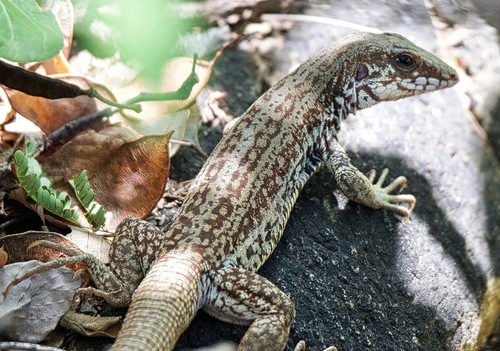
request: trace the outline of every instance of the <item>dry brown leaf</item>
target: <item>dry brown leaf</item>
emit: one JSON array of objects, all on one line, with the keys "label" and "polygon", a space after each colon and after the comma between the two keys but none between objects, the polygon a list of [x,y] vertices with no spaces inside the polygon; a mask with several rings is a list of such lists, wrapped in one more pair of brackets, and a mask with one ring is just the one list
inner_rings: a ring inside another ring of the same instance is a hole
[{"label": "dry brown leaf", "polygon": [[74,178],[81,170],[87,169],[91,175],[94,171],[103,167],[111,159],[118,148],[127,141],[120,136],[106,134],[91,130],[80,133],[69,142],[65,144],[53,154],[45,160],[42,153],[38,159],[42,165],[43,171],[54,181],[53,187],[58,189],[67,183],[68,179]]},{"label": "dry brown leaf", "polygon": [[49,60],[44,62],[42,65],[44,68],[47,74],[51,75],[52,74],[70,74],[71,72],[71,68],[69,63],[64,55],[62,51],[60,52]]},{"label": "dry brown leaf", "polygon": [[6,264],[8,259],[8,255],[3,246],[0,246],[0,269]]},{"label": "dry brown leaf", "polygon": [[115,338],[121,328],[121,318],[112,316],[108,317],[92,316],[74,312],[75,311],[68,311],[63,317],[60,322],[63,327],[77,332],[82,335],[96,337],[108,337]]},{"label": "dry brown leaf", "polygon": [[94,174],[90,179],[95,192],[96,200],[114,214],[109,227],[115,228],[122,220],[129,216],[142,218],[149,214],[163,195],[168,178],[170,162],[168,143],[172,133],[166,135],[154,136],[146,136],[134,142],[123,144],[109,163]]},{"label": "dry brown leaf", "polygon": [[[35,260],[43,262],[47,262],[58,258],[67,256],[56,250],[40,246],[36,246],[27,251],[28,246],[32,244],[33,242],[41,240],[47,240],[67,247],[73,249],[83,252],[79,247],[62,235],[57,233],[40,231],[29,231],[23,233],[8,235],[0,237],[0,246],[3,246],[5,251],[8,255],[7,263],[11,263],[24,261]],[[85,267],[82,265],[74,265],[70,267],[76,271]]]},{"label": "dry brown leaf", "polygon": [[[34,260],[42,262],[48,262],[63,257],[67,257],[67,255],[57,250],[39,245],[32,247],[28,250],[28,247],[36,241],[45,240],[76,250],[83,254],[85,251],[68,238],[58,233],[41,231],[28,231],[23,233],[13,234],[0,237],[0,246],[4,246],[5,251],[7,254],[7,264]],[[90,276],[86,270],[86,266],[80,263],[70,264],[65,266],[75,272],[79,271],[84,285],[87,285],[91,280]]]},{"label": "dry brown leaf", "polygon": [[109,258],[110,242],[93,232],[83,229],[75,227],[72,227],[72,232],[66,235],[66,238],[70,240],[81,249],[86,253],[88,253],[96,257],[105,264],[109,263]]},{"label": "dry brown leaf", "polygon": [[[98,111],[96,100],[85,96],[79,96],[75,98],[61,99],[55,99],[53,100],[40,97],[31,96],[16,90],[11,89],[3,86],[12,107],[16,112],[30,120],[40,128],[44,133],[49,134],[53,132],[65,124],[80,117]],[[89,81],[82,77],[70,76],[61,76],[59,77],[53,77],[77,85],[83,89],[89,89],[90,85]]]},{"label": "dry brown leaf", "polygon": [[[67,180],[75,177],[81,170],[86,169],[89,173],[89,179],[95,194],[95,200],[105,207],[109,211],[113,213],[113,219],[106,229],[113,231],[117,224],[129,216],[143,218],[152,210],[163,194],[168,177],[170,161],[168,150],[168,144],[171,134],[151,136],[147,136],[127,142],[122,137],[91,131],[80,134],[42,162],[42,166],[48,177],[54,180],[53,188],[73,194]],[[81,212],[80,223],[84,226],[89,226]]]}]

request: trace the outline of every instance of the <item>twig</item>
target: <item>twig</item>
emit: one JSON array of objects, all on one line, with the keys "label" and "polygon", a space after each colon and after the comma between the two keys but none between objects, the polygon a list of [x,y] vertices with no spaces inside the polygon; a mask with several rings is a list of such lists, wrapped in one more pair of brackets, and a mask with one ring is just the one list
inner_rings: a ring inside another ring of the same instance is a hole
[{"label": "twig", "polygon": [[17,66],[12,65],[0,60],[0,83],[12,89],[20,91],[29,95],[50,99],[73,98],[79,96],[86,96],[97,99],[109,105],[122,109],[130,109],[140,113],[141,107],[135,104],[121,104],[110,100],[101,95],[95,88],[86,89],[82,89],[77,85],[29,71]]},{"label": "twig", "polygon": [[[46,136],[44,143],[45,148],[56,143],[60,140],[65,138],[79,130],[83,129],[88,125],[103,118],[108,117],[121,110],[121,108],[113,106],[101,111],[92,113],[70,122],[61,127],[52,133]],[[136,104],[140,102],[149,101],[183,100],[189,97],[194,86],[199,80],[195,70],[198,57],[196,53],[193,58],[193,63],[191,73],[176,92],[158,93],[142,93],[135,97],[125,102],[124,105]]]}]

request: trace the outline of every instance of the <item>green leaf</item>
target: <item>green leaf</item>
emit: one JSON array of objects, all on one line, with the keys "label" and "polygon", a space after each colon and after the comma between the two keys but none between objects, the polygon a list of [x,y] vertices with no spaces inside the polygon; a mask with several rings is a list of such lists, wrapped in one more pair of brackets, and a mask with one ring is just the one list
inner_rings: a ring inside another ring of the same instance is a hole
[{"label": "green leaf", "polygon": [[79,201],[83,208],[85,209],[87,221],[97,229],[105,226],[111,218],[112,214],[106,211],[104,207],[94,200],[94,191],[92,190],[90,182],[88,178],[88,170],[83,170],[72,180],[69,180],[70,185],[72,186]]},{"label": "green leaf", "polygon": [[45,209],[65,219],[77,224],[78,214],[75,209],[69,209],[71,203],[71,199],[68,193],[52,189],[52,182],[42,170],[41,166],[34,157],[35,149],[34,143],[30,142],[26,146],[25,153],[18,150],[14,155],[16,174],[20,184],[31,198]]},{"label": "green leaf", "polygon": [[35,143],[31,142],[28,142],[26,146],[26,156],[29,157],[33,157],[35,155],[36,147]]},{"label": "green leaf", "polygon": [[47,60],[57,54],[63,48],[63,36],[55,17],[52,12],[43,10],[35,0],[0,0],[0,57],[16,62],[30,62]]},{"label": "green leaf", "polygon": [[28,158],[26,157],[25,156],[23,152],[19,150],[17,150],[14,154],[14,159],[16,166],[16,172],[19,178],[20,177],[25,176],[27,172],[28,168]]},{"label": "green leaf", "polygon": [[36,193],[40,187],[41,186],[41,182],[37,175],[31,173],[24,177],[23,180],[27,193],[31,195]]}]

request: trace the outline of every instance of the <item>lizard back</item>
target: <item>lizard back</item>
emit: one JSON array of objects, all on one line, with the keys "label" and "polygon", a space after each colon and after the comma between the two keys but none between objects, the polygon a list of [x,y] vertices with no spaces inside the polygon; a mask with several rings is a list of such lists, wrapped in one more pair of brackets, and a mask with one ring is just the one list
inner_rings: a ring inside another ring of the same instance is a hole
[{"label": "lizard back", "polygon": [[[282,234],[289,215],[299,193],[307,180],[317,169],[323,160],[329,139],[336,139],[341,121],[358,109],[365,108],[384,100],[394,100],[407,96],[425,92],[426,88],[418,89],[419,77],[424,76],[434,79],[443,87],[453,80],[453,72],[443,71],[433,55],[428,54],[401,36],[393,34],[356,33],[349,36],[317,53],[272,87],[252,105],[222,139],[209,158],[193,183],[182,207],[168,234],[164,249],[168,251],[175,247],[191,246],[205,252],[210,261],[236,265],[254,271],[258,269],[273,251]],[[391,65],[384,64],[387,56],[394,55],[394,61],[402,51],[421,56],[421,69],[409,75],[394,70]],[[368,74],[374,76],[373,81],[369,80]]]},{"label": "lizard back", "polygon": [[[135,292],[121,331],[112,350],[172,350],[177,340],[201,308],[220,319],[249,326],[239,345],[238,350],[284,350],[295,315],[295,308],[290,298],[271,282],[254,273],[273,251],[283,232],[286,222],[300,190],[323,162],[332,172],[340,189],[349,199],[373,208],[383,208],[409,217],[409,211],[401,202],[413,206],[416,200],[411,194],[390,194],[407,181],[404,177],[399,177],[386,187],[382,186],[387,170],[374,183],[374,176],[366,177],[351,164],[348,156],[336,139],[340,123],[349,114],[383,101],[394,100],[452,86],[459,80],[455,71],[436,57],[396,34],[357,33],[349,36],[316,54],[279,82],[253,104],[223,138],[206,162],[193,184],[170,230],[147,247],[156,259]],[[139,236],[145,231],[156,231],[143,223],[129,220],[123,226],[123,232],[138,232]],[[152,250],[161,244],[159,252]]]}]

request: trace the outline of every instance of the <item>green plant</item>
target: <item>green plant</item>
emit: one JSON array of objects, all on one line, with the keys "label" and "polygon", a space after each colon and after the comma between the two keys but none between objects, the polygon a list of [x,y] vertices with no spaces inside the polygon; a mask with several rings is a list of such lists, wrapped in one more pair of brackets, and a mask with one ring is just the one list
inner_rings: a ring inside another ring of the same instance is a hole
[{"label": "green plant", "polygon": [[63,35],[54,15],[51,11],[39,5],[36,0],[0,0],[0,57],[15,62],[26,62],[43,61],[48,59],[57,54],[63,46]]},{"label": "green plant", "polygon": [[31,142],[27,142],[25,153],[19,150],[16,151],[14,155],[16,174],[20,184],[31,198],[37,203],[47,210],[71,222],[77,224],[78,214],[75,208],[70,208],[71,204],[71,198],[67,193],[52,189],[52,181],[42,172],[42,168],[39,162],[34,158],[35,150],[35,144]]},{"label": "green plant", "polygon": [[[19,150],[14,153],[14,158],[16,174],[20,184],[31,198],[45,209],[70,222],[79,225],[78,219],[79,217],[76,207],[71,208],[71,198],[69,194],[63,191],[56,190],[52,188],[52,182],[42,170],[40,163],[34,157],[36,149],[34,142],[27,142],[25,153]],[[102,229],[109,221],[111,217],[111,213],[107,212],[104,207],[94,200],[94,192],[91,187],[87,170],[82,170],[75,178],[69,181],[75,192],[77,199],[81,204],[85,211],[85,217],[94,230]]]},{"label": "green plant", "polygon": [[73,179],[69,181],[74,190],[78,200],[85,210],[88,222],[95,228],[102,228],[108,223],[111,218],[111,213],[107,212],[103,206],[94,200],[94,192],[88,178],[88,170],[83,170]]}]

